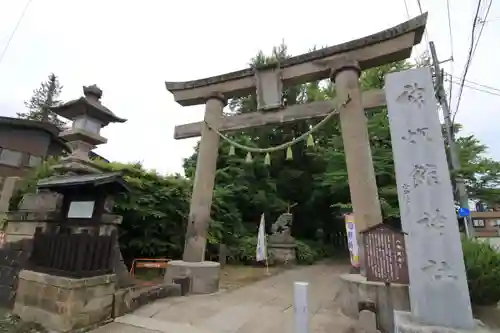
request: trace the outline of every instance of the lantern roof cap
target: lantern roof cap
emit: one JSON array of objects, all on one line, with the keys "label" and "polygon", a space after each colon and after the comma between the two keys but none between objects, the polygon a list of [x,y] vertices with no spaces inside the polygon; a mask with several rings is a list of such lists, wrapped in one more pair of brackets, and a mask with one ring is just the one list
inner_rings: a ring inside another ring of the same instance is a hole
[{"label": "lantern roof cap", "polygon": [[88,86],[83,86],[83,92],[84,96],[74,100],[69,101],[60,105],[51,108],[51,111],[65,118],[73,120],[79,116],[86,115],[100,121],[105,126],[110,123],[118,122],[119,123],[123,123],[128,120],[117,116],[109,109],[102,104],[100,100],[102,96],[103,92],[96,84]]},{"label": "lantern roof cap", "polygon": [[99,187],[104,186],[108,188],[112,188],[114,193],[123,192],[130,192],[130,190],[126,184],[120,172],[112,172],[110,173],[103,173],[79,175],[69,175],[55,176],[39,180],[37,184],[37,189],[46,189],[58,192],[77,187],[84,186],[88,186]]}]

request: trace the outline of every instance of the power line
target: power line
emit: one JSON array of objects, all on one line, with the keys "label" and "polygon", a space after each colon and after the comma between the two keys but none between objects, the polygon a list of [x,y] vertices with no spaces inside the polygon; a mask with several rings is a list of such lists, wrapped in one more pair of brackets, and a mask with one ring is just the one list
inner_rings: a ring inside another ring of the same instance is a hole
[{"label": "power line", "polygon": [[453,49],[454,51],[453,42],[452,28],[451,21],[451,17],[450,4],[450,0],[447,0],[447,14],[449,31],[450,45],[451,55],[452,61],[452,63],[454,58],[453,55]]},{"label": "power line", "polygon": [[[453,38],[451,20],[450,0],[447,0],[446,7],[447,5],[447,13],[448,23],[449,33],[450,45],[451,59],[450,70],[453,75],[454,73],[454,51]],[[449,88],[449,92],[448,96],[449,100],[448,101],[448,105],[451,105],[452,95],[452,85],[450,82]]]},{"label": "power line", "polygon": [[410,16],[409,9],[408,5],[407,0],[403,0],[405,6],[406,12],[408,19],[409,21],[411,17]]},{"label": "power line", "polygon": [[479,20],[479,23],[482,24],[488,23],[496,21],[500,19],[500,16],[499,16],[492,18],[488,20]]},{"label": "power line", "polygon": [[0,55],[0,64],[1,64],[6,53],[10,45],[10,44],[14,37],[19,27],[21,22],[25,15],[30,4],[31,4],[32,0],[28,0],[21,14],[18,19],[16,24],[9,38]]},{"label": "power line", "polygon": [[[500,93],[498,93],[482,89],[468,85],[464,85],[464,87],[481,92],[495,96],[500,96]],[[451,81],[455,84],[459,84],[461,83]]]},{"label": "power line", "polygon": [[[469,80],[465,80],[465,82],[485,88],[491,90],[496,91],[500,93],[500,88],[496,88],[492,86],[487,86],[489,85],[482,84],[472,81]],[[460,80],[462,78],[453,75],[449,73],[445,73],[447,74],[453,78],[455,79],[459,79]]]},{"label": "power line", "polygon": [[[480,32],[479,30],[479,32],[475,46],[473,50],[472,57],[474,57],[475,52],[479,43],[482,33],[484,29],[485,24],[482,24],[481,23],[481,19],[478,19],[478,20],[477,24],[481,24]],[[483,19],[485,22],[488,16],[492,5],[492,0],[490,0],[490,1],[486,10],[486,12]]]},{"label": "power line", "polygon": [[[464,84],[463,86],[466,88],[467,88],[481,92],[496,96],[500,96],[500,91],[498,92],[488,90],[479,88],[469,85]],[[454,84],[459,85],[463,85],[459,82],[453,80],[445,79],[445,80],[449,81]]]},{"label": "power line", "polygon": [[449,107],[451,104],[452,98],[453,86],[451,81],[450,79],[449,89],[448,104]]},{"label": "power line", "polygon": [[478,19],[482,1],[479,0],[473,21],[471,35],[471,41],[468,53],[466,64],[465,64],[458,93],[456,109],[452,117],[452,124],[458,112],[459,108],[463,91],[463,87],[465,83],[465,79],[471,63],[473,53],[476,40],[475,39],[475,31]]},{"label": "power line", "polygon": [[[428,54],[430,53],[429,48],[429,37],[427,29],[426,28],[424,34],[426,41],[426,45]],[[417,0],[418,7],[421,15],[423,14],[423,10],[422,8],[421,1],[419,0]]]}]

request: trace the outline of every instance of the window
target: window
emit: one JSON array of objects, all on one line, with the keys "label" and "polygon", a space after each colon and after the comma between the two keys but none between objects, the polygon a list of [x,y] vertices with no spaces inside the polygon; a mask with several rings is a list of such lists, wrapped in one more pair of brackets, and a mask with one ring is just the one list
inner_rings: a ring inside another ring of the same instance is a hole
[{"label": "window", "polygon": [[6,149],[1,149],[0,154],[0,163],[3,164],[11,166],[19,167],[21,165],[22,159],[22,153],[20,152],[10,150]]},{"label": "window", "polygon": [[40,165],[42,160],[42,158],[38,156],[30,155],[29,154],[28,165],[30,167],[36,167]]},{"label": "window", "polygon": [[70,204],[67,217],[70,218],[92,218],[94,209],[94,206],[95,202],[93,201],[74,201],[70,203]]}]

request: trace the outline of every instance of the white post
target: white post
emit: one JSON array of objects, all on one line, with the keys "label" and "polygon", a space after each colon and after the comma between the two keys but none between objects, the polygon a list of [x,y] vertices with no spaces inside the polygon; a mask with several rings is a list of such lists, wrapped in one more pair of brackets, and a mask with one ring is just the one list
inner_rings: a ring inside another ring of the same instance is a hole
[{"label": "white post", "polygon": [[294,282],[294,321],[295,325],[294,332],[297,333],[309,333],[309,323],[308,300],[308,282]]}]

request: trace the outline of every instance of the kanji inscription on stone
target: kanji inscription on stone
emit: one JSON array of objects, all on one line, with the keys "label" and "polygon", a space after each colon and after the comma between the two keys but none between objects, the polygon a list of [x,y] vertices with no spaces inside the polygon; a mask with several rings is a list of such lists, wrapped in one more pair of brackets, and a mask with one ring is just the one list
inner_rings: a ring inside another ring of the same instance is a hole
[{"label": "kanji inscription on stone", "polygon": [[385,224],[379,224],[362,232],[363,242],[365,257],[366,277],[368,281],[375,281],[389,283],[409,284],[409,277],[406,256],[406,251],[405,247],[404,234]]},{"label": "kanji inscription on stone", "polygon": [[413,180],[413,187],[416,188],[425,184],[430,185],[440,184],[440,181],[438,177],[436,169],[436,165],[430,164],[414,164],[412,170],[410,174]]},{"label": "kanji inscription on stone", "polygon": [[401,137],[401,139],[410,143],[411,144],[416,144],[418,139],[422,138],[426,141],[432,141],[432,139],[428,134],[428,129],[427,127],[423,127],[421,128],[417,128],[413,130],[412,129],[408,129],[406,134],[405,135]]}]

